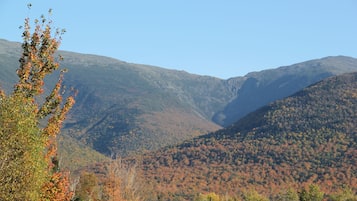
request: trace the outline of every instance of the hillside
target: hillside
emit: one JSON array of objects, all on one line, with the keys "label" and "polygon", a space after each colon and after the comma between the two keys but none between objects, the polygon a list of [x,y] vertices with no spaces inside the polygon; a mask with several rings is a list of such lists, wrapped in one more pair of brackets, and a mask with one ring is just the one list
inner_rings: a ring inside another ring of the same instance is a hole
[{"label": "hillside", "polygon": [[[61,64],[62,68],[67,68],[69,72],[65,76],[65,85],[69,88],[74,87],[78,92],[76,103],[67,120],[63,130],[64,134],[106,155],[115,154],[123,155],[148,150],[154,150],[169,144],[174,144],[211,131],[217,130],[221,127],[210,120],[216,110],[222,109],[227,102],[232,98],[233,93],[229,92],[221,79],[211,77],[194,75],[181,71],[169,70],[157,67],[142,65],[132,64],[101,56],[80,54],[64,51],[59,52],[65,59]],[[0,72],[0,85],[8,91],[10,91],[17,78],[15,73],[19,56],[19,44],[0,40],[0,67],[4,70]],[[55,81],[55,76],[48,78],[48,89]]]},{"label": "hillside", "polygon": [[[312,60],[288,66],[279,67],[279,68],[250,73],[244,76],[244,81],[236,91],[236,95],[234,99],[226,105],[226,107],[221,111],[216,113],[213,120],[217,123],[223,126],[228,126],[237,121],[249,113],[271,102],[288,96],[312,84],[330,76],[357,71],[357,59],[341,56],[334,57],[327,57],[320,59]],[[229,79],[227,82],[234,83],[242,79],[238,77]]]},{"label": "hillside", "polygon": [[[357,71],[357,60],[349,57],[330,57],[309,61],[294,65],[249,74],[245,76],[224,80],[212,77],[195,75],[182,71],[170,70],[158,67],[128,63],[118,60],[101,56],[80,54],[71,52],[59,51],[64,58],[61,66],[70,70],[65,76],[65,85],[69,88],[73,87],[78,90],[76,103],[65,124],[63,134],[69,138],[66,142],[76,140],[80,147],[85,146],[98,152],[107,155],[115,153],[123,156],[133,153],[141,153],[147,151],[156,150],[167,145],[180,143],[185,140],[215,131],[223,126],[227,126],[241,118],[245,115],[270,102],[290,95],[306,86],[329,76],[346,72]],[[17,79],[15,72],[18,65],[18,60],[20,53],[20,44],[0,39],[0,86],[9,92]],[[55,76],[47,78],[49,90],[56,80]],[[67,143],[62,143],[65,148]]]},{"label": "hillside", "polygon": [[216,78],[199,76],[180,71],[168,70],[156,67],[132,64],[106,58],[87,55],[77,55],[72,53],[63,55],[66,59],[63,65],[70,66],[65,84],[78,89],[79,93],[71,118],[65,127],[65,131],[75,138],[89,145],[100,152],[108,155],[114,152],[123,155],[146,150],[154,150],[163,146],[176,143],[221,128],[210,120],[216,110],[223,107],[233,95],[226,89],[222,81]]},{"label": "hillside", "polygon": [[220,194],[231,194],[236,195],[247,189],[255,189],[262,193],[273,194],[289,187],[296,187],[309,183],[317,183],[327,192],[343,185],[351,186],[356,193],[357,186],[357,73],[352,73],[326,79],[301,91],[287,98],[272,103],[248,115],[228,128],[196,138],[176,146],[172,146],[144,156],[141,165],[144,177],[155,186],[158,194],[174,197],[181,196],[188,198],[200,192],[214,192]]}]

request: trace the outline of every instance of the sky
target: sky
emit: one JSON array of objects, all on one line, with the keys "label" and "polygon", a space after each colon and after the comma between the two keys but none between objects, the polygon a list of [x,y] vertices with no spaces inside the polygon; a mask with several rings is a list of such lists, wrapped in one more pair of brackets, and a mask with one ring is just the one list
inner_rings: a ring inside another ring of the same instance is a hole
[{"label": "sky", "polygon": [[[242,76],[249,72],[289,65],[305,61],[324,57],[341,55],[357,57],[357,0],[351,0],[200,0],[98,0],[0,0],[0,38],[8,40],[21,42],[21,31],[19,27],[27,16],[31,19],[39,18],[43,14],[47,14],[48,9],[53,9],[51,18],[55,27],[66,29],[60,49],[75,52],[101,55],[115,58],[126,62],[152,65],[170,69],[184,70],[190,73],[212,76],[225,79],[237,76]],[[33,5],[31,9],[26,8],[29,2]]]}]

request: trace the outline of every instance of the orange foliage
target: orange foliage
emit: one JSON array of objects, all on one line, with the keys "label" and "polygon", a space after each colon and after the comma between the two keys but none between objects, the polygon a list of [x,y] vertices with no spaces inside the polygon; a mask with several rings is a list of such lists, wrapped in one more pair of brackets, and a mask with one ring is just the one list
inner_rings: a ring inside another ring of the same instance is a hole
[{"label": "orange foliage", "polygon": [[62,95],[64,91],[62,88],[63,75],[64,71],[61,71],[58,82],[42,104],[37,102],[44,91],[44,78],[55,70],[59,68],[59,64],[55,59],[54,54],[57,50],[61,41],[61,35],[65,32],[56,30],[54,37],[52,37],[52,20],[47,21],[43,15],[40,21],[35,19],[35,28],[33,33],[31,33],[30,20],[26,17],[24,26],[22,47],[23,51],[20,60],[20,66],[17,71],[19,80],[16,85],[13,93],[25,99],[37,104],[37,109],[35,109],[39,121],[44,118],[48,118],[47,124],[42,130],[42,134],[45,140],[43,149],[46,151],[44,158],[48,164],[48,180],[43,187],[43,200],[56,200],[60,201],[70,200],[73,196],[69,189],[69,173],[60,172],[57,164],[54,163],[57,152],[56,136],[59,134],[62,124],[68,112],[72,107],[75,102],[73,95],[69,96],[63,105]]},{"label": "orange foliage", "polygon": [[73,196],[73,192],[69,191],[70,188],[69,173],[59,172],[57,172],[52,174],[50,180],[44,185],[43,190],[43,195],[42,200],[44,201],[48,200],[55,201],[69,201],[71,200]]}]

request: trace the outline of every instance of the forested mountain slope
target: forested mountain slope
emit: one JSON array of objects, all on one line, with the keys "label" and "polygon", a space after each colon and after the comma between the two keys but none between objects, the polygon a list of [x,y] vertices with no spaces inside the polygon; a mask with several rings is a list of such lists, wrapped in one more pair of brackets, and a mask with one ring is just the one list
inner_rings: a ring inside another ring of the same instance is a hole
[{"label": "forested mountain slope", "polygon": [[236,195],[245,190],[252,189],[271,195],[289,187],[296,187],[309,183],[319,184],[327,192],[343,185],[349,186],[356,192],[357,186],[357,73],[351,73],[329,78],[307,88],[287,98],[272,103],[248,115],[228,128],[196,138],[179,145],[169,147],[145,156],[142,161],[141,166],[144,173],[144,178],[156,185],[156,191],[165,195],[189,197],[198,192],[214,192],[220,194],[231,194]]},{"label": "forested mountain slope", "polygon": [[[232,98],[234,94],[230,92],[221,79],[205,76],[194,75],[183,71],[169,70],[157,67],[127,63],[110,58],[100,56],[79,54],[71,52],[59,52],[64,58],[61,66],[68,69],[64,83],[68,87],[67,92],[71,88],[78,90],[78,94],[75,105],[68,117],[63,130],[64,134],[106,155],[115,154],[122,155],[149,150],[153,150],[169,144],[174,144],[211,131],[217,130],[221,127],[210,120],[216,111],[222,109]],[[0,83],[8,92],[17,79],[15,74],[20,54],[19,44],[0,40]],[[54,77],[48,77],[49,89],[55,81]]]},{"label": "forested mountain slope", "polygon": [[[70,139],[66,142],[77,140],[80,146],[87,146],[101,153],[108,155],[115,153],[123,156],[133,153],[141,153],[147,150],[156,150],[167,145],[180,143],[184,140],[214,131],[222,127],[220,125],[228,126],[250,112],[274,100],[288,96],[306,86],[329,76],[346,72],[357,71],[357,60],[349,57],[330,57],[306,62],[299,64],[249,74],[245,76],[232,78],[227,80],[206,76],[193,75],[183,71],[170,70],[151,66],[128,63],[107,57],[59,51],[64,58],[61,66],[68,69],[64,83],[67,87],[67,92],[72,87],[78,90],[75,106],[68,117],[62,133]],[[20,44],[0,39],[0,85],[9,92],[16,80],[16,71],[20,54]],[[52,87],[55,82],[56,75],[47,79],[48,89]],[[67,142],[61,144],[66,147]]]}]

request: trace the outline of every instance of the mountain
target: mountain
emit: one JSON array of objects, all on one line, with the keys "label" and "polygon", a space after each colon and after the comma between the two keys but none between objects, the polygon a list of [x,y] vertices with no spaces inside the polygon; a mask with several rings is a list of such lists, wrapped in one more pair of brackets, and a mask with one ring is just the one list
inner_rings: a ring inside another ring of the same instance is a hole
[{"label": "mountain", "polygon": [[243,84],[239,85],[233,84],[233,87],[237,87],[235,97],[231,102],[229,102],[223,110],[215,114],[213,120],[217,123],[223,126],[228,126],[237,121],[249,113],[275,100],[281,99],[290,95],[316,82],[328,77],[345,73],[357,71],[357,60],[354,58],[342,56],[337,56],[335,57],[327,57],[320,59],[313,60],[300,63],[289,66],[285,66],[273,69],[250,73],[244,76],[244,83],[241,82],[242,78],[240,77],[228,79],[227,82],[235,83],[239,82]]},{"label": "mountain", "polygon": [[262,193],[272,195],[290,187],[297,188],[302,185],[310,183],[317,183],[327,192],[344,185],[350,186],[356,192],[357,186],[357,73],[350,73],[326,79],[315,84],[284,99],[276,101],[246,116],[229,127],[210,134],[204,135],[178,145],[167,147],[156,152],[144,155],[140,165],[143,171],[143,176],[151,185],[155,186],[159,196],[180,197],[190,199],[199,192],[214,192],[220,194],[230,194],[237,195],[245,190],[254,189]]},{"label": "mountain", "polygon": [[[63,130],[64,134],[106,155],[115,154],[125,155],[147,150],[154,150],[166,145],[181,142],[186,139],[219,129],[221,127],[210,120],[216,111],[223,108],[233,95],[227,88],[222,80],[213,77],[193,75],[182,71],[169,70],[157,67],[127,63],[110,58],[92,55],[87,55],[61,51],[59,52],[65,59],[61,64],[62,68],[67,68],[69,72],[65,76],[64,84],[69,88],[75,88],[78,92],[75,105],[68,117]],[[1,85],[9,92],[16,81],[15,73],[20,52],[19,44],[0,40],[0,67],[5,70],[0,72]],[[47,79],[49,89],[56,80],[56,75]]]},{"label": "mountain", "polygon": [[[357,59],[342,56],[336,57],[329,57],[264,71],[251,73],[245,76],[231,78],[227,80],[206,76],[194,75],[183,71],[171,70],[152,66],[129,63],[102,56],[81,54],[63,51],[58,51],[64,58],[61,66],[68,69],[64,82],[68,89],[72,87],[78,90],[75,106],[69,115],[62,131],[66,142],[79,143],[79,147],[87,147],[105,155],[117,154],[122,156],[154,150],[214,131],[235,122],[247,114],[272,101],[288,96],[305,87],[328,76],[357,70]],[[15,72],[21,52],[20,44],[0,39],[0,86],[9,92],[17,79]],[[57,79],[56,74],[48,78],[46,87],[50,90]],[[62,143],[64,148],[69,143]]]}]

